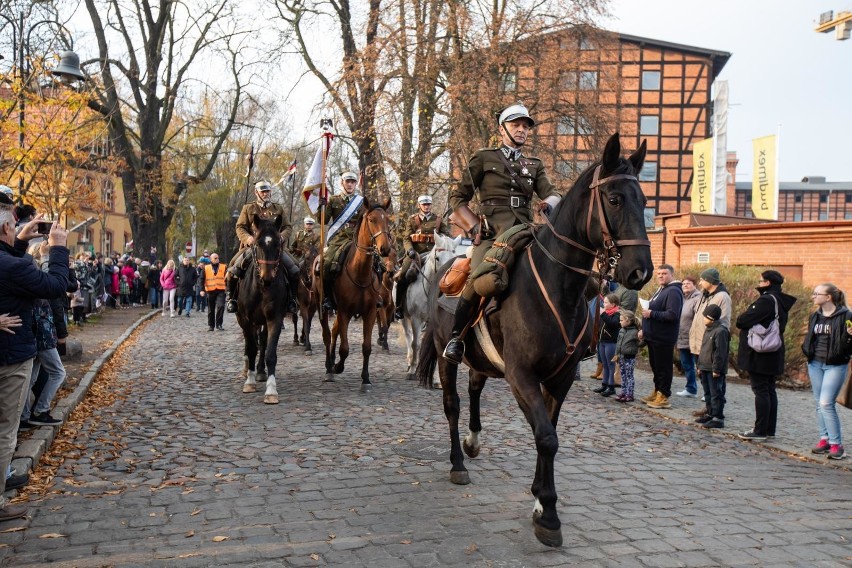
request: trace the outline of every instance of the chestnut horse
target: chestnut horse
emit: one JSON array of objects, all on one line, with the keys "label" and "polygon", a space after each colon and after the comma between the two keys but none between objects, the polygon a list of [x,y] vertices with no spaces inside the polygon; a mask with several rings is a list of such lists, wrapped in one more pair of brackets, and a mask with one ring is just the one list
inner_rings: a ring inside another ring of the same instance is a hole
[{"label": "chestnut horse", "polygon": [[[298,313],[292,313],[292,321],[294,330],[293,337],[293,345],[304,345],[304,354],[309,356],[313,354],[310,339],[311,324],[314,316],[319,308],[317,300],[318,295],[312,288],[312,273],[314,261],[318,255],[317,247],[311,246],[302,259],[300,269],[299,285],[296,295],[298,306]],[[298,325],[299,315],[302,320],[301,336],[298,332]]]},{"label": "chestnut horse", "polygon": [[[637,291],[652,277],[653,267],[644,219],[646,200],[636,177],[644,162],[646,142],[627,159],[623,159],[617,133],[608,140],[602,158],[583,173],[546,220],[547,225],[533,229],[534,242],[518,252],[509,288],[501,296],[501,309],[484,317],[498,356],[488,356],[473,331],[466,336],[465,362],[471,370],[469,387],[470,409],[469,433],[462,446],[469,457],[476,457],[480,449],[480,396],[487,377],[504,377],[533,431],[538,456],[531,491],[535,499],[533,514],[534,533],[540,542],[553,547],[562,545],[561,523],[556,510],[557,497],[554,478],[554,460],[559,444],[556,428],[562,404],[574,380],[577,367],[591,341],[593,326],[583,292],[598,259],[598,272]],[[430,386],[436,364],[440,375],[445,415],[449,423],[451,447],[451,482],[464,485],[470,482],[459,440],[459,396],[457,392],[457,366],[439,356],[450,337],[454,316],[438,305],[438,288],[433,284],[430,318],[421,348],[417,373],[422,386]]]},{"label": "chestnut horse", "polygon": [[[348,330],[350,319],[359,314],[363,323],[361,392],[369,392],[372,388],[369,373],[369,360],[372,349],[372,335],[377,316],[377,305],[380,297],[381,283],[375,267],[391,250],[392,240],[388,227],[387,209],[390,205],[390,198],[384,205],[372,205],[365,199],[363,207],[365,211],[355,230],[355,238],[342,268],[335,280],[332,291],[327,289],[324,293],[333,293],[337,307],[337,314],[333,329],[329,328],[328,313],[321,309],[320,319],[326,351],[326,381],[334,381],[334,375],[342,373],[349,350]],[[337,339],[340,338],[339,361],[335,362]]]}]

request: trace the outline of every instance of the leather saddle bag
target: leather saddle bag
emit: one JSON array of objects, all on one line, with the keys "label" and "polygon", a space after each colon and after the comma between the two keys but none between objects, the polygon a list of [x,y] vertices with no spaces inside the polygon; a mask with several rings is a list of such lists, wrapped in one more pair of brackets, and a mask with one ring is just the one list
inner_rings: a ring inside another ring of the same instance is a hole
[{"label": "leather saddle bag", "polygon": [[455,258],[454,263],[441,279],[439,284],[439,288],[442,293],[449,296],[456,296],[460,294],[467,280],[471,270],[471,259],[466,257]]}]

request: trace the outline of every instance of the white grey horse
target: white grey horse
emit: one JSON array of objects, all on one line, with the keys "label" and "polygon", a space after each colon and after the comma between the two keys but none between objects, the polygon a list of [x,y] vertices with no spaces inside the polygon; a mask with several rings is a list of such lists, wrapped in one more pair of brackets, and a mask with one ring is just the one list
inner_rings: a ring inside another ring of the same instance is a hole
[{"label": "white grey horse", "polygon": [[[428,290],[440,267],[458,254],[457,250],[461,242],[462,237],[451,238],[435,232],[435,246],[425,257],[416,278],[408,287],[406,299],[406,307],[402,322],[407,346],[408,380],[414,380],[422,332],[428,320],[429,307],[428,302]],[[440,387],[440,382],[435,377],[433,386]]]}]

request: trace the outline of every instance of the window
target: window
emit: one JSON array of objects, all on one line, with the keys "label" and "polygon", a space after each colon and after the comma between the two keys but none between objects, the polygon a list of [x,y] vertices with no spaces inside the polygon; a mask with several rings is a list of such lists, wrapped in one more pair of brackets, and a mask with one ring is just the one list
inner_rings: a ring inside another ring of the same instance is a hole
[{"label": "window", "polygon": [[580,50],[588,51],[596,49],[594,43],[585,37],[580,37],[579,46]]},{"label": "window", "polygon": [[558,160],[555,164],[555,171],[560,175],[566,178],[572,177],[574,170],[572,164],[566,160]]},{"label": "window", "polygon": [[696,256],[696,260],[697,264],[709,264],[710,262],[710,253],[708,252],[698,252]]},{"label": "window", "polygon": [[745,197],[746,199],[746,203],[751,205],[753,197],[751,193],[747,193]]},{"label": "window", "polygon": [[108,188],[104,191],[103,200],[105,206],[108,211],[114,211],[115,209],[114,196],[113,192],[111,188]]},{"label": "window", "polygon": [[793,219],[794,222],[798,222],[802,221],[802,213],[800,212],[794,212]]},{"label": "window", "polygon": [[569,117],[560,117],[557,123],[557,135],[570,135],[575,133],[575,128],[573,119]]},{"label": "window", "polygon": [[113,235],[112,231],[105,231],[104,236],[104,250],[102,251],[104,255],[110,255],[113,251]]},{"label": "window", "polygon": [[647,135],[659,135],[659,116],[644,115],[640,117],[640,134]]},{"label": "window", "polygon": [[794,203],[802,203],[802,194],[798,193],[800,194],[795,194],[794,199]]},{"label": "window", "polygon": [[845,196],[845,203],[852,203],[852,193],[846,193]]},{"label": "window", "polygon": [[517,88],[517,74],[514,72],[506,72],[503,77],[503,87],[505,92],[515,92]]},{"label": "window", "polygon": [[825,212],[820,212],[817,220],[824,221],[828,219],[827,213]]},{"label": "window", "polygon": [[591,126],[584,117],[575,118],[571,117],[561,117],[557,123],[557,135],[572,135],[576,134],[583,135],[587,135],[592,134],[593,130]]},{"label": "window", "polygon": [[821,193],[819,196],[819,202],[822,203],[827,203],[828,201],[828,194]]},{"label": "window", "polygon": [[661,71],[642,71],[642,79],[641,86],[642,90],[660,90],[661,82]]},{"label": "window", "polygon": [[844,220],[852,220],[852,212],[846,212],[844,215]]},{"label": "window", "polygon": [[598,85],[598,73],[595,71],[584,71],[580,73],[579,84],[579,90],[596,90]]},{"label": "window", "polygon": [[655,208],[651,208],[645,207],[644,212],[645,228],[654,228],[655,226],[654,218],[656,213]]},{"label": "window", "polygon": [[644,164],[642,169],[639,174],[638,179],[641,181],[657,181],[657,162],[651,161],[646,161]]}]

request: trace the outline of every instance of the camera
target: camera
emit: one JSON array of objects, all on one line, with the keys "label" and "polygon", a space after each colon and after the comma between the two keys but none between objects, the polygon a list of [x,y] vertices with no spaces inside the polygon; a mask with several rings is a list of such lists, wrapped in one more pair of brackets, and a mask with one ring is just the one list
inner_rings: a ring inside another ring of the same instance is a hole
[{"label": "camera", "polygon": [[37,225],[37,230],[38,234],[45,235],[49,235],[52,226],[52,222],[48,221],[39,221]]}]

